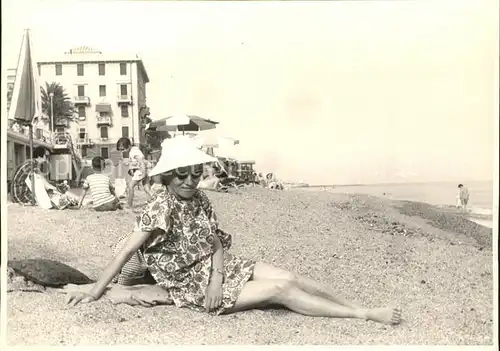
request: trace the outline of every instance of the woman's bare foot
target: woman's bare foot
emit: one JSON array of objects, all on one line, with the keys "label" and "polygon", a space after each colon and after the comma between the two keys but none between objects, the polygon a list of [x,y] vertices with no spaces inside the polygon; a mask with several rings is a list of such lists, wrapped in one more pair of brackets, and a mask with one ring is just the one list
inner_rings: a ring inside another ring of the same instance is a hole
[{"label": "woman's bare foot", "polygon": [[393,325],[401,323],[401,310],[398,308],[393,308],[385,307],[383,308],[378,308],[368,309],[365,315],[366,319],[385,324]]}]

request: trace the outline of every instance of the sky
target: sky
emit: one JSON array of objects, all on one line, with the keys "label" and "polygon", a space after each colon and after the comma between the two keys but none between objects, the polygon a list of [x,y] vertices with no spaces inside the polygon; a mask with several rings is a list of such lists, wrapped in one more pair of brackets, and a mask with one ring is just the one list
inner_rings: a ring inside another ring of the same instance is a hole
[{"label": "sky", "polygon": [[2,0],[2,85],[6,67],[15,67],[24,28],[31,28],[35,57],[62,54],[69,49],[84,45],[106,52],[134,52],[142,58],[151,81],[147,86],[147,103],[154,119],[181,113],[198,115],[221,122],[216,131],[209,132],[240,139],[240,146],[215,151],[219,154],[256,161],[255,169],[259,172],[272,172],[285,181],[302,181],[312,184],[362,184],[366,183],[491,180],[499,158],[494,150],[498,147],[498,1],[480,0],[290,2],[214,2],[52,1]]}]

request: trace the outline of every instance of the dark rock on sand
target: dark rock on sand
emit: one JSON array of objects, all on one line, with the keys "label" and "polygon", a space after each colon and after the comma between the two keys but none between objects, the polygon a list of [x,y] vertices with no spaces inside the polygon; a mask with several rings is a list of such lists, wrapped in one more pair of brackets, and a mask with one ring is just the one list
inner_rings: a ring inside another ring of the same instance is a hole
[{"label": "dark rock on sand", "polygon": [[23,260],[14,260],[8,261],[10,290],[37,291],[43,291],[43,287],[60,287],[69,284],[88,284],[94,282],[80,271],[63,263],[57,261],[42,259],[27,259]]}]

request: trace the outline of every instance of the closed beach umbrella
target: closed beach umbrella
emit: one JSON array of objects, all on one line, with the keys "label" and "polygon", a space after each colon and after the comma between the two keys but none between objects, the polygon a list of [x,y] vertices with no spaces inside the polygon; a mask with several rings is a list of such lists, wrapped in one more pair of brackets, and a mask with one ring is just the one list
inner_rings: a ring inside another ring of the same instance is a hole
[{"label": "closed beach umbrella", "polygon": [[31,124],[35,118],[41,117],[41,97],[37,65],[32,56],[32,44],[29,30],[25,30],[22,42],[13,90],[11,103],[8,115],[8,119],[14,119],[23,124]]},{"label": "closed beach umbrella", "polygon": [[[10,108],[8,114],[8,118],[16,120],[20,123],[29,126],[29,135],[30,157],[33,160],[33,122],[38,120],[42,116],[41,111],[41,97],[37,65],[32,55],[32,44],[29,30],[27,29],[24,34],[19,57]],[[31,189],[35,189],[33,176],[31,176]],[[33,201],[35,201],[35,194],[33,190]],[[33,172],[33,163],[31,171]]]}]

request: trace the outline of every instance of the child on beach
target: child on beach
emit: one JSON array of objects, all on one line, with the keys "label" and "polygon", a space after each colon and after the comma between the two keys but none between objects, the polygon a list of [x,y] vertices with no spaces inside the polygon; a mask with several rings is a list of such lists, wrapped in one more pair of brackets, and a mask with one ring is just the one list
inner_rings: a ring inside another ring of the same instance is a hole
[{"label": "child on beach", "polygon": [[79,202],[78,208],[80,208],[89,189],[91,190],[94,211],[116,211],[117,209],[121,209],[121,205],[118,199],[114,194],[114,187],[109,176],[102,173],[105,168],[105,159],[99,156],[92,159],[92,167],[95,173],[88,176],[85,180],[83,186],[84,192]]},{"label": "child on beach", "polygon": [[118,140],[116,147],[117,151],[129,153],[129,162],[128,160],[129,174],[132,178],[128,185],[128,199],[127,201],[130,208],[133,206],[134,190],[135,187],[142,183],[144,190],[150,198],[152,196],[150,186],[150,180],[147,174],[145,158],[143,153],[137,146],[133,146],[131,142],[128,138],[123,137]]}]

